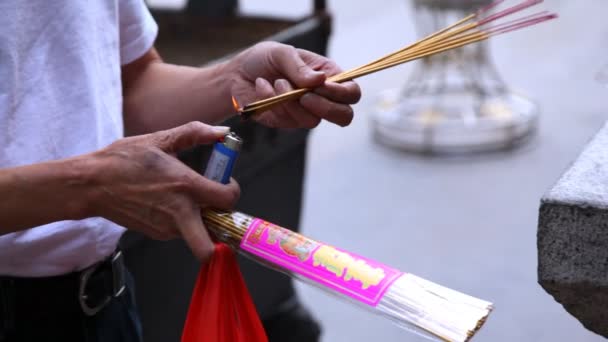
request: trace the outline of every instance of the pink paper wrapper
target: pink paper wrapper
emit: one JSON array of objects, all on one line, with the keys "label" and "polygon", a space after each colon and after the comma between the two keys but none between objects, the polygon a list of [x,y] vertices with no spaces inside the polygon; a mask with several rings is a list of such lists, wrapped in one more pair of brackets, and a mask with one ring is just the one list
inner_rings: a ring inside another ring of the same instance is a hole
[{"label": "pink paper wrapper", "polygon": [[290,271],[301,275],[315,282],[328,287],[362,303],[375,307],[395,280],[404,273],[374,261],[307,238],[265,221],[256,218],[250,224],[240,245],[242,249],[260,258],[280,266]]}]

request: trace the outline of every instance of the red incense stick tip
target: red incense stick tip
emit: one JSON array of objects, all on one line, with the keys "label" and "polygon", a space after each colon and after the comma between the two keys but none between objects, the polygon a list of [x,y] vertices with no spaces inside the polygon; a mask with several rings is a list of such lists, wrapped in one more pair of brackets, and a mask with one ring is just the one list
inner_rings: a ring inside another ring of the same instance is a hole
[{"label": "red incense stick tip", "polygon": [[491,26],[483,30],[486,31],[484,32],[490,33],[499,31],[504,28],[508,26],[510,27],[516,24],[519,24],[527,21],[533,19],[537,19],[540,17],[550,14],[548,11],[544,11],[536,13],[503,23]]},{"label": "red incense stick tip", "polygon": [[487,32],[493,35],[506,33],[521,29],[527,27],[534,25],[557,18],[559,16],[556,14],[550,14],[548,15],[539,16],[524,20],[519,20],[508,23],[494,27],[495,28],[490,28]]},{"label": "red incense stick tip", "polygon": [[536,5],[543,2],[545,0],[527,0],[522,3],[506,9],[490,16],[478,22],[480,25],[484,25],[488,23],[504,17],[523,10]]}]

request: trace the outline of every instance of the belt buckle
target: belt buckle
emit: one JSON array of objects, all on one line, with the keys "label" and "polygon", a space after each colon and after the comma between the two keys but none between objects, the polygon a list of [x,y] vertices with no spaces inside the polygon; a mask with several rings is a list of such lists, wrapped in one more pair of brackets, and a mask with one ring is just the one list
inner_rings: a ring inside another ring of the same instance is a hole
[{"label": "belt buckle", "polygon": [[111,261],[113,284],[113,297],[115,298],[120,296],[124,292],[126,288],[125,273],[125,264],[124,266],[122,251],[118,250],[113,256]]},{"label": "belt buckle", "polygon": [[122,251],[119,250],[111,256],[110,264],[112,273],[112,294],[107,296],[100,304],[92,307],[87,304],[87,296],[86,292],[87,284],[90,278],[95,272],[104,262],[104,261],[97,263],[81,272],[80,277],[78,298],[82,311],[88,316],[93,316],[105,307],[112,299],[120,296],[126,288],[125,281],[125,270],[122,258]]}]

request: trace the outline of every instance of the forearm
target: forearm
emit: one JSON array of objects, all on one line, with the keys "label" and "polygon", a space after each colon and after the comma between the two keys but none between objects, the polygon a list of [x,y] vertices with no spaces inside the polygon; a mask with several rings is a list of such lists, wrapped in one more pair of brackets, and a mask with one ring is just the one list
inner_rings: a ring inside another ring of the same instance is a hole
[{"label": "forearm", "polygon": [[187,67],[168,64],[156,59],[133,71],[134,76],[130,76],[123,71],[123,81],[127,84],[124,89],[124,108],[125,130],[127,135],[137,135],[172,128],[191,121],[202,121],[209,124],[216,124],[230,117],[235,112],[231,105],[230,82],[230,64],[224,63],[204,68]]},{"label": "forearm", "polygon": [[0,201],[0,235],[25,229],[57,221],[80,219],[87,217],[89,198],[92,194],[89,173],[91,161],[85,157],[74,158],[0,170],[0,193],[2,197]]}]

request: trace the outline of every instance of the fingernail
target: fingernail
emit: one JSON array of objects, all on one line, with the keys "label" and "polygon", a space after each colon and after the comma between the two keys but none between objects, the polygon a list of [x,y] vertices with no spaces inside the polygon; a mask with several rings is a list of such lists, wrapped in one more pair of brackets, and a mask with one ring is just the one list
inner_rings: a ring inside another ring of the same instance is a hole
[{"label": "fingernail", "polygon": [[228,134],[230,131],[230,127],[224,126],[213,126],[213,132],[219,135],[220,134]]},{"label": "fingernail", "polygon": [[317,78],[321,78],[321,76],[324,80],[326,77],[325,73],[320,71],[314,71],[310,73],[311,77]]},{"label": "fingernail", "polygon": [[307,102],[311,100],[313,96],[311,93],[307,93],[302,96],[301,95],[300,101]]},{"label": "fingernail", "polygon": [[287,81],[283,79],[278,79],[275,83],[275,87],[281,90],[286,91],[290,89],[291,87],[291,86],[288,81]]}]

